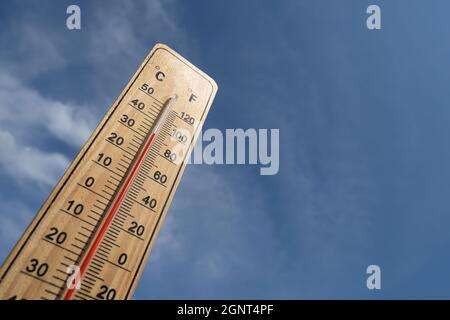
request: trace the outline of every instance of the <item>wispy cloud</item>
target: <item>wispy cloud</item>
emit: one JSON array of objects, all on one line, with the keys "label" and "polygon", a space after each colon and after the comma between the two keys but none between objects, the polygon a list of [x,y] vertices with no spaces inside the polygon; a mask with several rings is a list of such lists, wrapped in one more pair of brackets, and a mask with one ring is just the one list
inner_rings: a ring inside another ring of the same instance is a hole
[{"label": "wispy cloud", "polygon": [[86,108],[46,98],[39,94],[39,92],[26,86],[12,76],[4,73],[0,73],[0,126],[9,130],[24,140],[32,138],[39,130],[46,131],[54,137],[72,146],[79,147],[84,143],[94,127],[93,122],[94,118],[89,113]]},{"label": "wispy cloud", "polygon": [[0,145],[2,146],[2,150],[0,154],[0,163],[3,171],[7,172],[9,174],[15,179],[28,179],[45,186],[52,186],[67,167],[69,163],[65,156],[59,153],[52,153],[44,152],[32,147],[22,145],[18,145],[12,134],[6,131],[0,131]]},{"label": "wispy cloud", "polygon": [[158,42],[176,44],[178,48],[188,48],[193,46],[187,46],[187,37],[184,31],[178,26],[176,5],[177,1],[173,0],[155,0],[151,1],[116,1],[110,2],[106,10],[103,5],[93,8],[93,19],[89,28],[90,32],[85,34],[83,41],[84,50],[80,52],[79,60],[83,63],[91,66],[95,72],[92,83],[93,89],[106,100],[114,98],[117,94],[117,83],[124,84],[128,80],[151,49]]},{"label": "wispy cloud", "polygon": [[106,11],[103,7],[97,7],[94,12],[95,17],[92,28],[93,32],[89,34],[87,43],[90,47],[86,56],[98,65],[109,65],[116,61],[126,62],[127,59],[131,59],[140,58],[142,53],[148,51],[153,44],[147,43],[146,39],[162,38],[163,37],[169,40],[183,40],[184,34],[175,21],[174,1],[124,1],[120,2],[112,2]]},{"label": "wispy cloud", "polygon": [[92,121],[93,117],[89,114],[88,109],[71,104],[53,100],[44,97],[35,90],[23,84],[17,79],[6,73],[0,73],[0,140],[2,147],[0,154],[0,163],[3,171],[7,172],[15,178],[33,181],[43,186],[53,186],[69,163],[66,156],[58,151],[51,151],[50,142],[42,143],[54,139],[58,140],[70,146],[79,147],[85,142],[93,127]]}]

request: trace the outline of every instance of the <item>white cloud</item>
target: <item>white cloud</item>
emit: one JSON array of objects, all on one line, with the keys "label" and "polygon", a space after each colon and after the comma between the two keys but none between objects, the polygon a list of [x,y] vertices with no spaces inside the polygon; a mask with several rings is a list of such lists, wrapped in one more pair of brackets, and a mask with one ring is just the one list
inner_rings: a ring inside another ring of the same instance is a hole
[{"label": "white cloud", "polygon": [[93,128],[92,121],[93,117],[88,113],[88,109],[70,104],[45,98],[35,90],[28,87],[7,73],[0,73],[0,143],[1,147],[0,156],[0,165],[3,171],[20,180],[32,181],[42,186],[53,186],[70,163],[64,154],[43,150],[33,145],[41,138],[41,142],[49,141],[56,139],[74,147],[80,147],[85,142]]},{"label": "white cloud", "polygon": [[43,186],[53,186],[68,166],[69,162],[63,154],[55,153],[47,153],[31,147],[18,145],[13,135],[9,132],[0,130],[0,144],[2,149],[0,155],[0,164],[3,170],[16,179],[25,179],[34,181]]},{"label": "white cloud", "polygon": [[42,96],[36,91],[24,85],[8,74],[0,73],[0,143],[1,147],[0,156],[0,165],[3,171],[18,179],[32,181],[42,186],[53,186],[70,163],[63,154],[56,152],[48,152],[32,146],[38,137],[44,137],[44,139],[57,139],[72,146],[79,147],[85,142],[92,129],[91,118],[85,109],[69,104],[51,100]]},{"label": "white cloud", "polygon": [[125,1],[123,2],[113,2],[109,5],[107,11],[103,6],[96,8],[94,15],[96,19],[93,22],[93,31],[89,35],[89,42],[90,50],[86,53],[94,62],[102,64],[110,64],[115,61],[120,61],[125,62],[127,58],[142,58],[141,53],[147,53],[151,48],[152,44],[145,41],[148,39],[164,36],[168,39],[175,39],[179,41],[184,38],[183,31],[177,26],[174,13],[173,1]]},{"label": "white cloud", "polygon": [[[110,2],[107,8],[103,6],[94,7],[88,33],[86,31],[80,56],[75,59],[80,59],[83,64],[91,65],[95,71],[93,75],[98,81],[92,81],[93,90],[108,102],[117,95],[118,83],[122,85],[129,79],[145,57],[156,43],[161,42],[166,43],[178,49],[192,50],[193,45],[187,46],[187,37],[182,29],[178,27],[177,22],[175,1],[153,0],[155,1],[118,1]],[[113,97],[111,95],[113,89]]]},{"label": "white cloud", "polygon": [[92,130],[94,117],[90,116],[86,108],[81,107],[48,99],[42,96],[36,91],[24,85],[10,75],[4,73],[0,73],[0,124],[1,128],[6,128],[23,139],[31,138],[39,130],[47,131],[56,138],[61,140],[70,145],[78,147],[84,143]]}]

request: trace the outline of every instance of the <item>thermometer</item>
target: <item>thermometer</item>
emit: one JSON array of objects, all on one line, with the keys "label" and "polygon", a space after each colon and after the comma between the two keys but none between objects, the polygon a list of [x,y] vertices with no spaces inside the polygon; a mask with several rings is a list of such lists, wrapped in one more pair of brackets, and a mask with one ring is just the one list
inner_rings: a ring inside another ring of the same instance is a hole
[{"label": "thermometer", "polygon": [[217,86],[212,79],[173,50],[159,43],[152,50],[100,123],[67,170],[5,261],[0,271],[0,299],[35,299],[52,300],[57,299],[100,300],[128,299],[132,296],[180,180],[191,152],[217,91]]}]

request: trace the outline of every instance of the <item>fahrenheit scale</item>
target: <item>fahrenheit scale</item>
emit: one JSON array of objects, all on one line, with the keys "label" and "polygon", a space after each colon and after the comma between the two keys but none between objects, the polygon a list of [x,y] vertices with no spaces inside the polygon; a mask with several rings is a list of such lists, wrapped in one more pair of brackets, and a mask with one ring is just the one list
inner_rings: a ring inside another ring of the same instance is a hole
[{"label": "fahrenheit scale", "polygon": [[105,116],[52,192],[3,265],[0,271],[0,299],[127,299],[131,298],[181,177],[190,153],[217,91],[217,86],[212,79],[167,46],[158,44],[153,49]]}]

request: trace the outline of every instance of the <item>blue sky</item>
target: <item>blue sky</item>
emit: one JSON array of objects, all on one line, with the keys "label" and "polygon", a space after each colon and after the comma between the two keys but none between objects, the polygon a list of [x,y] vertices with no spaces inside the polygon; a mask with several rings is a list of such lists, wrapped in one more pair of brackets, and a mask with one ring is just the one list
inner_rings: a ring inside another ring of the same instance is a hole
[{"label": "blue sky", "polygon": [[[212,76],[219,85],[219,91],[206,123],[206,128],[280,128],[280,172],[274,176],[260,176],[256,166],[222,166],[190,165],[187,169],[135,295],[139,299],[176,298],[325,298],[450,298],[449,245],[450,154],[447,142],[450,138],[449,43],[450,26],[447,22],[448,1],[330,1],[245,1],[156,0],[150,1],[22,1],[2,1],[0,5],[0,214],[0,259],[4,259],[85,140],[155,43],[160,42],[168,44]],[[65,28],[66,7],[74,2],[82,8],[82,31],[70,31]],[[378,4],[382,11],[382,30],[370,31],[365,27],[366,9],[369,4]],[[382,290],[367,291],[365,269],[370,264],[380,265],[382,272]]]}]

